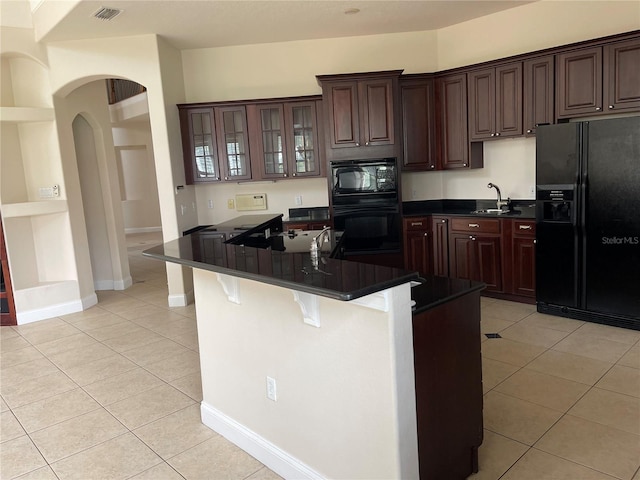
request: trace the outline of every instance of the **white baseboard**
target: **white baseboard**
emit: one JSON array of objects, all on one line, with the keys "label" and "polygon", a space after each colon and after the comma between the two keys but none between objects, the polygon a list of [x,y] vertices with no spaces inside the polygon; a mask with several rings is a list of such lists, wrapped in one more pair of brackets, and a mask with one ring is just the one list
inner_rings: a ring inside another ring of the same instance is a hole
[{"label": "white baseboard", "polygon": [[159,232],[163,231],[161,226],[156,226],[154,227],[137,227],[125,228],[124,230],[125,234],[143,233],[154,232]]},{"label": "white baseboard", "polygon": [[[82,311],[84,309],[82,300],[75,300],[77,301],[68,302],[27,311],[17,312],[16,319],[18,325],[21,325],[65,315]],[[96,304],[97,302],[97,296],[96,298]]]},{"label": "white baseboard", "polygon": [[129,287],[133,284],[132,278],[133,277],[129,276],[124,279],[120,280],[100,280],[94,281],[94,288],[96,291],[113,290],[124,290]]},{"label": "white baseboard", "polygon": [[188,305],[194,301],[194,295],[193,290],[185,294],[169,295],[168,298],[168,303],[169,307],[184,307]]},{"label": "white baseboard", "polygon": [[85,310],[93,306],[97,305],[98,301],[98,298],[95,292],[90,295],[81,299],[82,305],[82,309]]},{"label": "white baseboard", "polygon": [[132,278],[131,276],[127,276],[127,277],[121,280],[117,280],[113,282],[114,284],[114,290],[125,290],[133,284]]},{"label": "white baseboard", "polygon": [[325,477],[267,440],[203,401],[201,405],[201,418],[203,423],[248,453],[285,479],[298,479],[321,480]]},{"label": "white baseboard", "polygon": [[99,291],[110,290],[114,290],[114,281],[112,280],[94,280],[94,290]]}]

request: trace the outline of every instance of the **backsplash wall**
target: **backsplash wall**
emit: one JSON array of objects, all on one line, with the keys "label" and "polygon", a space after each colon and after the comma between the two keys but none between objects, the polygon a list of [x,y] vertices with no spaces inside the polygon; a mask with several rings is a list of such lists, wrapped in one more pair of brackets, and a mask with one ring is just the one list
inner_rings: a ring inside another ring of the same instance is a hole
[{"label": "backsplash wall", "polygon": [[[402,174],[402,201],[444,199],[496,199],[496,191],[487,187],[487,183],[491,182],[499,186],[504,197],[510,197],[516,199],[534,199],[530,192],[530,188],[535,185],[535,138],[515,138],[488,142],[484,142],[484,165],[483,169],[427,172],[411,172]],[[199,224],[217,224],[247,212],[240,212],[235,209],[229,209],[227,203],[229,199],[235,200],[235,194],[252,193],[267,193],[267,210],[254,213],[283,213],[287,218],[289,209],[298,207],[295,202],[297,196],[302,196],[302,207],[315,207],[328,206],[328,187],[326,178],[311,178],[270,182],[236,183],[195,185],[195,189]],[[213,201],[213,208],[209,208],[209,200]]]}]

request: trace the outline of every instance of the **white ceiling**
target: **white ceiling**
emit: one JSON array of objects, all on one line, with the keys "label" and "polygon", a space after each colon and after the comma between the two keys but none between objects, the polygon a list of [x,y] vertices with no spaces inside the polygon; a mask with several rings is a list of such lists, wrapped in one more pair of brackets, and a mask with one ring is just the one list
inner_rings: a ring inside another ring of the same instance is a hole
[{"label": "white ceiling", "polygon": [[[522,5],[532,1],[500,0],[496,1],[472,0],[425,1],[420,0],[171,0],[82,0],[54,26],[41,33],[39,39],[45,42],[149,34],[154,33],[163,37],[178,49],[187,49],[351,36],[430,30],[441,28]],[[102,6],[124,10],[121,14],[109,21],[93,18],[93,14]],[[344,14],[350,8],[360,9],[357,14]]]}]

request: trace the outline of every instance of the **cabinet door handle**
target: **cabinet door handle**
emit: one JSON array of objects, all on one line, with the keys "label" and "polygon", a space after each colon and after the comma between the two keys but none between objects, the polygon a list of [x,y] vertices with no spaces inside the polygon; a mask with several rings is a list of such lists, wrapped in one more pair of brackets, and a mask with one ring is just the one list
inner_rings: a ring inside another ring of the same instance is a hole
[{"label": "cabinet door handle", "polygon": [[284,179],[285,178],[288,176],[285,172],[283,175]]},{"label": "cabinet door handle", "polygon": [[467,163],[463,163],[463,167],[467,167]]},{"label": "cabinet door handle", "polygon": [[441,223],[445,223],[448,221],[446,219],[442,219],[441,222]]},{"label": "cabinet door handle", "polygon": [[601,111],[601,107],[597,107],[596,106],[595,111]]},{"label": "cabinet door handle", "polygon": [[226,180],[230,179],[226,176],[223,178]]},{"label": "cabinet door handle", "polygon": [[470,223],[467,225],[471,228],[479,228],[480,226],[479,224],[475,223]]},{"label": "cabinet door handle", "polygon": [[364,143],[366,144],[364,145],[369,146],[369,142],[368,141]]},{"label": "cabinet door handle", "polygon": [[360,145],[359,141],[358,143],[357,141],[355,144],[356,147],[359,147]]},{"label": "cabinet door handle", "polygon": [[293,173],[292,176],[295,176],[293,177],[297,176],[297,173]]},{"label": "cabinet door handle", "polygon": [[468,237],[473,241],[477,240],[475,239],[477,238],[471,235]]},{"label": "cabinet door handle", "polygon": [[614,105],[609,105],[608,109],[609,108],[610,109],[614,109],[615,108]]},{"label": "cabinet door handle", "polygon": [[423,236],[428,237],[429,234],[427,233],[429,232],[425,232]]},{"label": "cabinet door handle", "polygon": [[531,129],[527,129],[527,133],[533,133],[533,130]]},{"label": "cabinet door handle", "polygon": [[519,225],[519,229],[522,230],[531,230],[532,228],[532,226],[530,225]]},{"label": "cabinet door handle", "polygon": [[421,222],[411,222],[411,226],[421,226],[424,224]]},{"label": "cabinet door handle", "polygon": [[430,167],[431,169],[435,169],[435,165],[432,164]]}]

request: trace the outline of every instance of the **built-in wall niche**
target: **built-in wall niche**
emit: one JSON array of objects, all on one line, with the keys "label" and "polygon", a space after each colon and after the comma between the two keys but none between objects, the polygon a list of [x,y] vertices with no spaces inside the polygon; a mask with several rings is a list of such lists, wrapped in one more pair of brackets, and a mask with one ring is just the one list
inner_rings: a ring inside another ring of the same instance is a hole
[{"label": "built-in wall niche", "polygon": [[1,55],[0,107],[1,134],[0,161],[0,208],[3,218],[7,253],[17,320],[19,324],[77,311],[82,308],[69,215],[52,99],[47,68],[34,59],[19,55]]},{"label": "built-in wall niche", "polygon": [[75,268],[74,250],[67,211],[59,213],[10,217],[4,217],[6,245],[14,292],[14,299],[19,322],[20,314],[31,313],[55,305],[68,304],[78,300],[79,293]]}]

